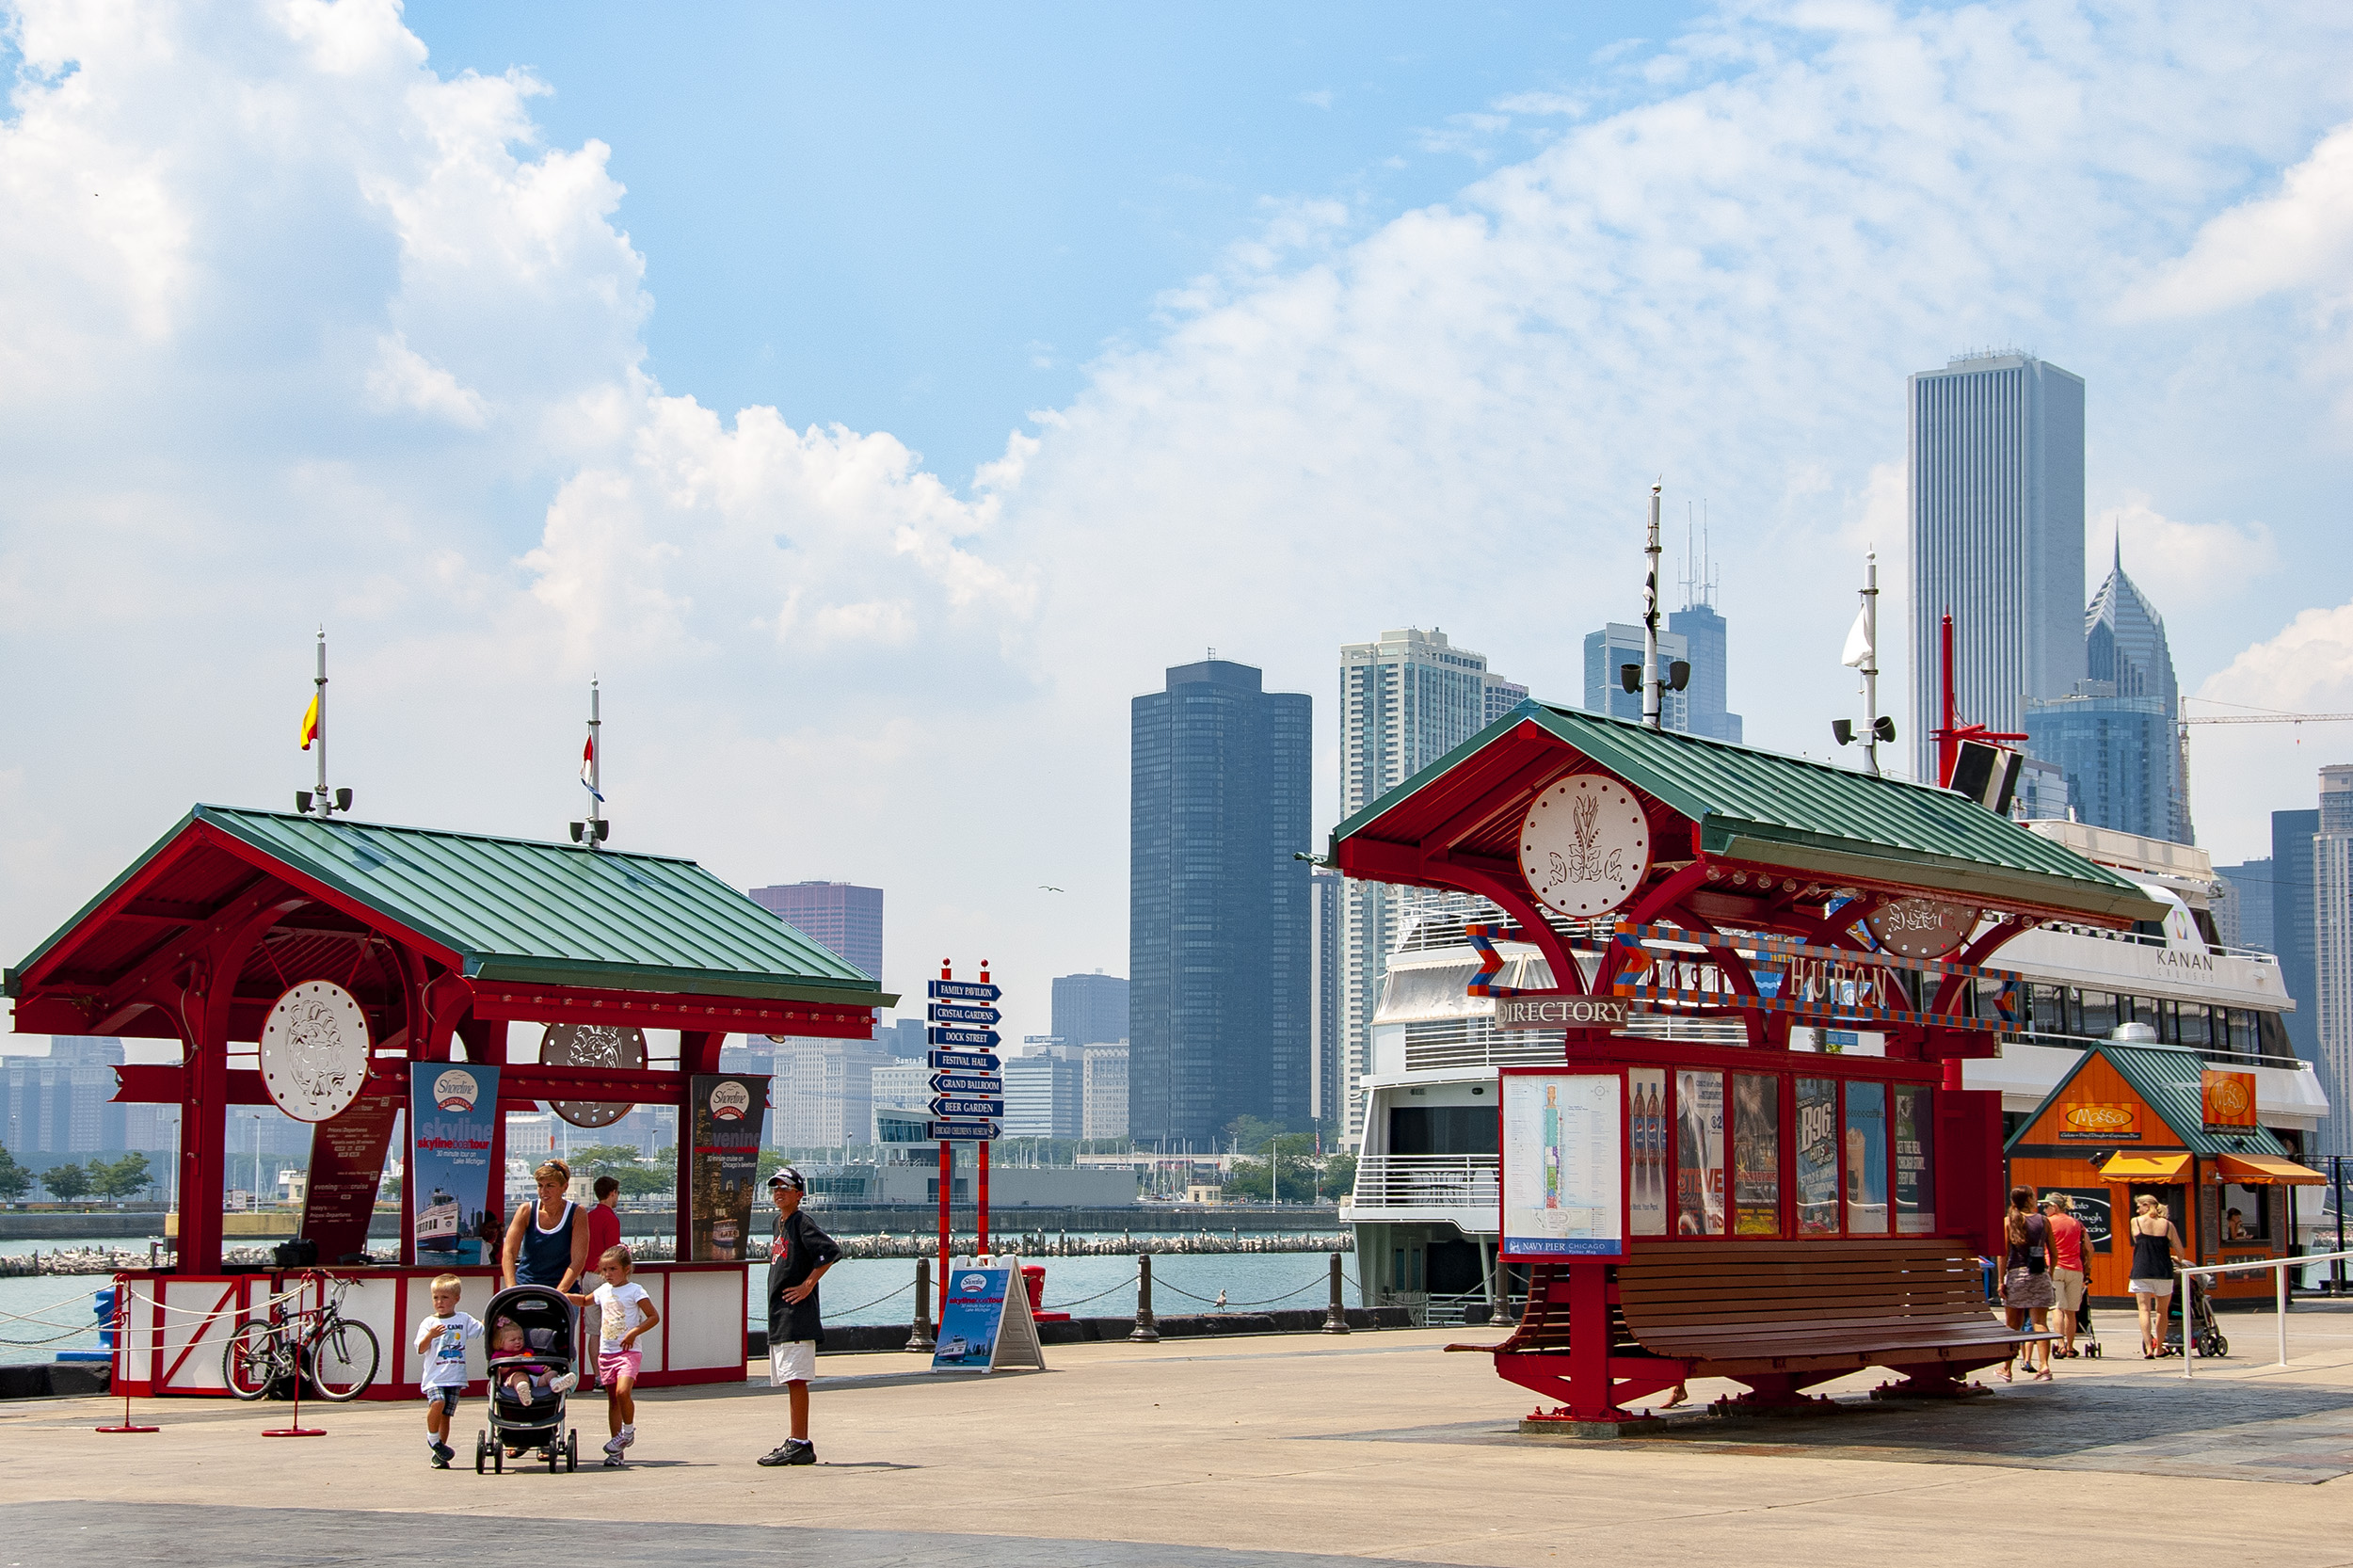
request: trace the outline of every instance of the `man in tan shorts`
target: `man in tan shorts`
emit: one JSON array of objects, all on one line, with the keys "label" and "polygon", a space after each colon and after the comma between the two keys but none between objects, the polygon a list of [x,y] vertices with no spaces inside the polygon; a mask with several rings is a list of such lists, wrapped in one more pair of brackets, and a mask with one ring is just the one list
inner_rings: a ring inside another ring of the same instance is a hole
[{"label": "man in tan shorts", "polygon": [[2052,1274],[2056,1290],[2060,1341],[2053,1353],[2059,1358],[2074,1358],[2077,1354],[2074,1340],[2087,1292],[2087,1227],[2073,1215],[2072,1198],[2064,1192],[2047,1192],[2041,1203],[2051,1231]]}]

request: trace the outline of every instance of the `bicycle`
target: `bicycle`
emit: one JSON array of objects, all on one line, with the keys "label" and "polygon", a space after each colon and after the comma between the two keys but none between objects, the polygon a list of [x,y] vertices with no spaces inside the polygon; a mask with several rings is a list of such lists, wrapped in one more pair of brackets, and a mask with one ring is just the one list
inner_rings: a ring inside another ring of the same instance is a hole
[{"label": "bicycle", "polygon": [[306,1376],[320,1398],[339,1403],[356,1399],[373,1383],[381,1358],[376,1335],[366,1323],[343,1317],[340,1308],[350,1280],[306,1273],[304,1284],[323,1283],[328,1294],[320,1305],[281,1313],[273,1306],[271,1319],[248,1320],[232,1335],[224,1352],[223,1375],[230,1391],[246,1401],[262,1399],[280,1381]]}]

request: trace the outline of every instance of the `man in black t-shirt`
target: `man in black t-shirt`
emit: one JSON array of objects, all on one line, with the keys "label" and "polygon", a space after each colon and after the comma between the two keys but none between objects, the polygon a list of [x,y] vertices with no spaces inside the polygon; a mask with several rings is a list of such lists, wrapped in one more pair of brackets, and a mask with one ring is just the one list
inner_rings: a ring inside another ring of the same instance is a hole
[{"label": "man in black t-shirt", "polygon": [[808,1433],[808,1384],[815,1375],[815,1351],[823,1336],[817,1282],[840,1256],[839,1245],[801,1210],[805,1181],[797,1171],[786,1165],[769,1178],[768,1190],[777,1210],[767,1279],[768,1328],[772,1384],[788,1390],[791,1430],[788,1440],[757,1461],[762,1466],[806,1465],[817,1463]]}]

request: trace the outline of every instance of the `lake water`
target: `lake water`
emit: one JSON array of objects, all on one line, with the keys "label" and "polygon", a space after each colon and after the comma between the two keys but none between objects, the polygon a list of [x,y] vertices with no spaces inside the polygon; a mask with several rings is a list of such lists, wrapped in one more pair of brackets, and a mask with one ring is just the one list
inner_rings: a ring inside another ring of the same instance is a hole
[{"label": "lake water", "polygon": [[[1319,1307],[1327,1300],[1329,1255],[1317,1253],[1158,1254],[1154,1256],[1155,1313],[1170,1317],[1211,1310],[1220,1289],[1227,1294],[1227,1311]],[[110,1283],[105,1275],[0,1277],[0,1366],[53,1360],[58,1350],[98,1348],[92,1304],[94,1293]],[[822,1295],[825,1321],[844,1325],[907,1323],[911,1320],[914,1259],[844,1259],[826,1273]],[[1123,1317],[1134,1312],[1136,1259],[1132,1256],[1045,1257],[1045,1306],[1081,1317]],[[0,1243],[0,1256],[126,1243],[64,1240]],[[754,1264],[751,1321],[764,1327],[764,1265]],[[1362,1305],[1353,1255],[1343,1255],[1344,1294],[1347,1305]],[[83,1320],[92,1328],[65,1333]]]}]

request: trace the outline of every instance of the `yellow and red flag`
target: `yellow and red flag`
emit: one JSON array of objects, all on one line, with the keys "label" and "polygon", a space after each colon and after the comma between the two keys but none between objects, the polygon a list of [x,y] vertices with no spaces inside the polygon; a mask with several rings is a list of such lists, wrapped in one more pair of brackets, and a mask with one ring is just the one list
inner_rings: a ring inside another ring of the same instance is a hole
[{"label": "yellow and red flag", "polygon": [[319,729],[320,698],[314,694],[303,717],[300,733],[300,749],[308,751],[317,737]]}]

